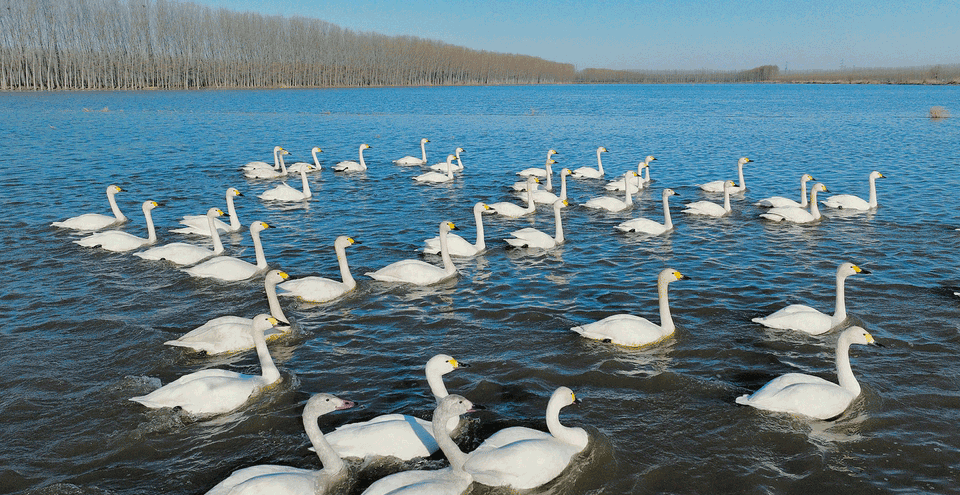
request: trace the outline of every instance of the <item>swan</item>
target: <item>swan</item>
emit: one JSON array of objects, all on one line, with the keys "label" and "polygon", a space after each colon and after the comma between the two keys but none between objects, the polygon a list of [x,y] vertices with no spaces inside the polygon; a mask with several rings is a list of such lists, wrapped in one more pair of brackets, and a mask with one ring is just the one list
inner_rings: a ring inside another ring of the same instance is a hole
[{"label": "swan", "polygon": [[772,208],[766,212],[761,214],[760,217],[777,222],[785,221],[792,223],[810,223],[818,221],[822,218],[817,202],[817,196],[818,192],[829,192],[823,183],[817,183],[812,188],[810,194],[809,211],[801,208],[786,207],[776,208]]},{"label": "swan", "polygon": [[689,280],[690,278],[671,268],[667,268],[661,271],[657,279],[657,285],[661,325],[657,325],[644,318],[628,314],[621,314],[613,315],[595,322],[571,328],[571,330],[587,338],[603,341],[625,346],[638,347],[656,343],[672,335],[676,329],[669,308],[668,292],[669,284],[678,280]]},{"label": "swan", "polygon": [[138,237],[123,231],[113,230],[95,233],[74,242],[79,245],[87,247],[94,247],[99,246],[103,249],[115,252],[124,252],[129,251],[153,244],[157,241],[156,231],[152,218],[151,211],[159,205],[157,202],[148,200],[142,204],[142,210],[144,214],[148,231],[148,237],[144,238]]},{"label": "swan", "polygon": [[[546,163],[546,169],[548,172],[546,176],[546,183],[543,191],[552,195],[553,186],[552,185],[552,165],[558,163],[552,159],[548,159]],[[511,187],[515,192],[521,192],[526,191],[527,181],[523,180],[514,183]],[[534,192],[541,191],[538,186],[534,188]],[[534,174],[530,174],[525,177],[533,175]]]},{"label": "swan", "polygon": [[872,273],[852,263],[844,262],[839,265],[836,271],[836,284],[835,311],[832,316],[821,312],[809,306],[797,304],[790,305],[764,317],[753,318],[752,321],[771,328],[795,330],[814,335],[820,335],[840,325],[846,318],[845,300],[844,293],[845,279],[851,275],[860,274],[867,274]]},{"label": "swan", "polygon": [[257,197],[263,200],[270,201],[284,201],[289,202],[306,200],[312,197],[312,194],[306,173],[314,169],[312,165],[307,164],[299,169],[302,185],[302,190],[298,190],[284,183],[265,191]]},{"label": "swan", "polygon": [[[381,456],[392,456],[402,460],[408,460],[418,457],[428,457],[438,450],[439,446],[429,421],[403,414],[385,414],[364,422],[346,424],[327,435],[327,440],[341,457],[353,457],[362,458]],[[448,394],[442,379],[443,375],[470,366],[444,354],[434,355],[425,365],[426,380],[438,405]],[[443,434],[449,437],[457,428],[460,421],[456,418],[450,418],[444,426]]]},{"label": "swan", "polygon": [[[625,191],[625,200],[621,200],[617,198],[606,196],[591,199],[583,203],[585,207],[596,209],[603,209],[612,212],[619,212],[631,207],[633,204],[632,193],[629,187]],[[637,177],[637,173],[631,170],[624,173],[624,180],[627,181]]]},{"label": "swan", "polygon": [[[755,161],[745,157],[741,157],[738,161],[738,177],[739,181],[738,185],[731,189],[731,193],[739,193],[746,190],[743,171],[743,164]],[[703,191],[709,192],[720,193],[724,191],[724,187],[725,181],[721,180],[718,180],[699,185]]]},{"label": "swan", "polygon": [[[652,155],[648,155],[643,161],[639,162],[637,170],[637,176],[632,178],[629,182],[632,192],[635,193],[647,186],[651,181],[649,163],[657,159]],[[628,182],[623,178],[615,180],[605,185],[605,189],[608,190],[615,191],[624,190],[624,185]],[[645,170],[646,176],[644,179],[641,175]]]},{"label": "swan", "polygon": [[532,192],[535,186],[540,181],[535,176],[527,176],[527,207],[524,208],[509,202],[504,202],[490,203],[489,205],[492,210],[499,215],[508,217],[515,218],[534,213],[536,208]]},{"label": "swan", "polygon": [[[238,189],[231,187],[226,190],[225,197],[227,205],[227,213],[230,218],[230,223],[228,224],[219,219],[214,219],[214,224],[218,230],[226,232],[236,232],[240,230],[242,226],[235,209],[234,198],[243,195]],[[171,230],[172,232],[186,234],[193,234],[207,236],[211,236],[211,232],[207,215],[186,215],[178,222],[186,227]]]},{"label": "swan", "polygon": [[[546,160],[547,164],[544,168],[530,168],[524,169],[517,173],[518,176],[524,177],[532,175],[539,178],[545,178],[551,175],[549,164],[557,163],[554,161],[551,162],[552,155],[559,154],[555,149],[548,149]],[[547,189],[552,191],[552,188]]]},{"label": "swan", "polygon": [[551,249],[564,242],[564,238],[560,210],[569,204],[567,200],[557,200],[553,206],[555,218],[555,237],[552,237],[545,233],[531,227],[518,230],[511,233],[513,237],[505,239],[508,244],[514,247],[521,247],[545,249]]},{"label": "swan", "polygon": [[299,173],[303,169],[307,169],[306,172],[323,170],[316,153],[321,153],[323,152],[321,148],[314,146],[311,150],[311,154],[313,159],[313,163],[301,162],[297,162],[287,167],[288,173],[293,174]]},{"label": "swan", "polygon": [[800,202],[787,198],[779,196],[775,196],[762,199],[754,204],[755,206],[771,208],[776,207],[790,207],[805,208],[808,206],[807,193],[807,182],[817,180],[809,174],[803,174],[800,179],[801,189],[801,200]]},{"label": "swan", "polygon": [[867,211],[878,207],[877,198],[876,185],[875,181],[879,178],[887,178],[883,174],[877,171],[872,171],[869,175],[869,201],[866,201],[859,197],[853,195],[845,194],[831,196],[822,202],[826,206],[832,208]]},{"label": "swan", "polygon": [[346,236],[338,236],[334,243],[334,247],[339,266],[341,277],[341,281],[316,276],[312,276],[286,281],[280,284],[281,296],[290,297],[295,297],[308,302],[326,302],[340,297],[354,289],[357,285],[350,271],[345,252],[345,248],[357,243],[353,238]]},{"label": "swan", "polygon": [[250,233],[253,240],[257,262],[255,265],[243,260],[234,257],[224,256],[217,256],[192,267],[182,270],[193,276],[205,278],[215,278],[226,281],[236,281],[248,279],[268,267],[260,238],[260,232],[271,227],[263,221],[254,221],[250,227]]},{"label": "swan", "polygon": [[240,168],[245,172],[256,170],[273,170],[278,171],[281,169],[280,165],[280,161],[278,153],[285,151],[281,146],[274,146],[273,152],[274,164],[272,165],[263,161],[255,161],[249,162]]},{"label": "swan", "polygon": [[601,157],[601,153],[609,151],[604,147],[599,147],[597,150],[597,156],[598,168],[596,169],[588,167],[581,167],[573,170],[572,177],[577,178],[602,178],[604,174]]},{"label": "swan", "polygon": [[563,407],[581,402],[570,388],[561,386],[554,391],[547,405],[546,418],[549,435],[521,438],[498,447],[491,443],[487,448],[483,444],[469,454],[462,468],[473,477],[474,481],[489,486],[508,486],[516,490],[524,490],[538,487],[547,483],[559,476],[570,464],[574,456],[584,450],[589,442],[589,436],[583,428],[566,427],[560,423],[559,414]]},{"label": "swan", "polygon": [[[238,316],[228,315],[211,319],[204,324],[190,331],[177,339],[164,342],[165,345],[187,348],[210,355],[245,351],[255,347],[255,342],[250,332],[254,319]],[[277,284],[287,279],[290,275],[279,270],[272,270],[265,276],[264,285],[271,316],[285,325],[278,325],[264,331],[265,339],[273,340],[287,333],[292,329],[279,303],[276,290]]]},{"label": "swan", "polygon": [[387,282],[410,283],[417,285],[430,285],[448,279],[456,274],[457,270],[450,257],[447,240],[447,233],[451,230],[458,230],[454,223],[445,221],[439,224],[439,234],[443,267],[439,267],[419,260],[409,259],[395,262],[374,272],[367,272],[366,275],[376,280]]},{"label": "swan", "polygon": [[670,188],[665,188],[662,193],[663,208],[664,216],[664,223],[662,224],[652,220],[644,218],[637,218],[620,223],[615,228],[624,232],[640,232],[652,235],[660,235],[672,231],[673,227],[669,205],[669,197],[678,194]]},{"label": "swan", "polygon": [[558,195],[546,190],[542,190],[536,187],[532,192],[532,196],[535,203],[552,204],[561,199],[568,199],[567,194],[566,177],[572,173],[569,168],[565,168],[560,171],[561,185],[560,195]]},{"label": "swan", "polygon": [[318,425],[318,418],[330,412],[350,409],[356,405],[354,401],[345,400],[329,394],[314,394],[307,402],[303,409],[302,420],[304,428],[323,466],[321,470],[304,469],[279,465],[258,465],[238,470],[212,488],[206,495],[225,495],[247,493],[264,493],[278,495],[321,495],[340,492],[335,491],[348,477],[345,463],[329,445]]},{"label": "swan", "polygon": [[431,427],[444,454],[450,463],[450,467],[438,470],[420,470],[399,472],[378,480],[367,488],[361,495],[460,495],[468,490],[473,481],[472,476],[464,471],[464,462],[467,456],[444,430],[444,425],[451,420],[459,420],[460,415],[482,409],[481,405],[476,405],[459,395],[449,395],[441,400],[434,411]]},{"label": "swan", "polygon": [[152,248],[145,251],[134,253],[134,255],[144,259],[153,260],[161,260],[165,259],[179,265],[190,265],[221,254],[224,250],[219,234],[214,225],[214,220],[225,213],[218,208],[210,208],[206,214],[209,225],[209,231],[213,233],[212,238],[214,249],[212,250],[205,247],[180,242],[176,242]]},{"label": "swan", "polygon": [[111,185],[106,188],[106,193],[113,215],[111,216],[95,213],[89,213],[69,218],[65,220],[51,223],[51,226],[69,229],[90,231],[97,230],[128,221],[126,216],[120,210],[116,202],[115,195],[125,190],[116,185]]},{"label": "swan", "polygon": [[412,177],[416,181],[426,183],[441,183],[453,181],[453,166],[452,161],[457,157],[451,154],[447,156],[446,166],[446,171],[442,173],[435,171],[431,171]]},{"label": "swan", "polygon": [[849,349],[852,344],[872,345],[879,347],[885,347],[875,340],[871,334],[859,326],[852,326],[841,333],[836,345],[836,370],[839,384],[811,375],[799,373],[789,373],[772,380],[752,394],[736,397],[736,403],[764,410],[802,415],[823,420],[828,420],[840,416],[861,393],[861,388],[852,371],[849,358]]},{"label": "swan", "polygon": [[275,159],[276,165],[272,168],[267,167],[267,168],[260,167],[248,169],[244,169],[244,174],[246,178],[255,179],[267,179],[285,176],[289,173],[282,156],[291,154],[287,150],[280,148],[279,150],[275,150]]},{"label": "swan", "polygon": [[708,216],[717,217],[724,217],[732,212],[730,201],[730,195],[735,187],[735,183],[731,180],[727,180],[724,186],[724,201],[722,206],[716,203],[708,201],[698,201],[685,205],[686,209],[682,210],[683,213]]},{"label": "swan", "polygon": [[[470,257],[474,256],[486,250],[483,224],[482,219],[482,215],[487,212],[494,213],[486,203],[479,202],[474,205],[473,212],[477,228],[476,243],[472,244],[467,241],[462,237],[456,234],[447,234],[447,239],[448,249],[451,256]],[[425,245],[422,251],[427,254],[439,254],[441,249],[439,236],[425,240]]]},{"label": "swan", "polygon": [[279,380],[281,376],[269,353],[264,336],[264,331],[278,324],[278,320],[268,315],[263,314],[256,317],[250,331],[255,342],[261,368],[261,375],[248,375],[221,369],[206,369],[186,375],[144,396],[133,397],[129,399],[150,408],[180,407],[188,413],[200,416],[216,415],[232,411],[243,405],[250,397]]},{"label": "swan", "polygon": [[[464,168],[460,155],[466,151],[461,147],[457,147],[454,154],[458,164],[450,164],[449,166],[452,170],[457,171],[462,171]],[[441,162],[430,166],[430,169],[436,171],[445,172],[448,168],[448,164],[445,162]]]},{"label": "swan", "polygon": [[425,148],[426,143],[431,142],[426,138],[422,138],[420,141],[421,152],[422,154],[422,158],[418,158],[411,156],[405,156],[392,162],[396,164],[404,166],[427,165],[427,158]]},{"label": "swan", "polygon": [[341,172],[362,172],[367,170],[367,166],[364,161],[363,152],[366,149],[371,149],[372,147],[367,144],[361,144],[359,148],[359,163],[355,161],[341,161],[334,166],[334,171]]}]

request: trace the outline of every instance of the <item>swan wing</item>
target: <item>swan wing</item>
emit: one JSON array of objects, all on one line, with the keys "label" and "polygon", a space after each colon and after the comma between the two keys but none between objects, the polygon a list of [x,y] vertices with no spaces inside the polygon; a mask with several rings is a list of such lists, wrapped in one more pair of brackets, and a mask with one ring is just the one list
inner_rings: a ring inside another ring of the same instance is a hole
[{"label": "swan wing", "polygon": [[327,278],[315,276],[310,276],[286,281],[278,285],[278,295],[292,297],[297,297],[305,301],[312,302],[326,302],[338,298],[351,290],[352,288],[341,282]]},{"label": "swan wing", "polygon": [[79,245],[86,247],[95,247],[99,246],[105,250],[115,252],[124,252],[139,248],[149,243],[148,239],[141,238],[122,231],[108,231],[94,234],[74,242]]},{"label": "swan wing", "polygon": [[621,211],[627,207],[627,204],[622,200],[611,197],[599,197],[588,200],[583,206],[596,209],[602,209],[613,212]]},{"label": "swan wing", "polygon": [[639,232],[654,235],[662,234],[668,230],[664,224],[645,218],[637,218],[618,224],[615,228],[624,232]]},{"label": "swan wing", "polygon": [[600,178],[604,175],[597,169],[588,167],[581,167],[571,172],[571,177],[578,178]]},{"label": "swan wing", "polygon": [[265,191],[260,195],[258,197],[263,200],[282,201],[299,201],[305,199],[307,197],[302,190],[298,190],[285,183]]},{"label": "swan wing", "polygon": [[846,409],[856,396],[834,383],[815,376],[797,373],[791,373],[777,378],[768,383],[754,394],[741,396],[736,399],[737,403],[775,412],[784,412],[809,416],[820,419],[827,419],[838,416]]},{"label": "swan wing", "polygon": [[134,253],[134,255],[144,259],[153,260],[167,260],[179,265],[188,265],[197,263],[215,255],[214,251],[203,247],[185,243],[172,243],[166,245],[154,247],[145,251]]},{"label": "swan wing", "polygon": [[272,495],[293,495],[314,494],[320,471],[277,465],[258,465],[238,470],[212,488],[206,495],[235,495],[268,493]]},{"label": "swan wing", "polygon": [[366,275],[376,280],[388,282],[402,282],[411,283],[419,285],[427,285],[438,282],[452,275],[447,273],[443,268],[418,260],[409,259],[395,262],[374,272],[367,272]]},{"label": "swan wing", "polygon": [[51,223],[55,227],[88,231],[97,230],[120,223],[124,220],[119,219],[114,216],[110,216],[94,213],[89,213],[69,218],[65,220]]},{"label": "swan wing", "polygon": [[193,276],[204,278],[215,278],[226,281],[235,281],[244,280],[251,277],[261,270],[255,265],[240,259],[226,256],[218,256],[203,262],[201,264],[182,270]]},{"label": "swan wing", "polygon": [[524,247],[545,249],[549,249],[556,246],[556,241],[552,236],[533,228],[525,228],[510,233],[515,237],[504,239],[509,245],[516,247]]},{"label": "swan wing", "polygon": [[[207,215],[186,215],[178,222],[186,227],[172,229],[171,232],[186,234],[192,234],[210,236],[211,234],[209,227]],[[214,222],[218,231],[229,232],[235,231],[230,225],[215,217]]]},{"label": "swan wing", "polygon": [[534,202],[544,204],[551,204],[551,205],[559,199],[560,199],[557,195],[551,192],[544,190],[537,190],[532,192],[532,197]]},{"label": "swan wing", "polygon": [[550,433],[525,427],[508,427],[497,432],[483,441],[470,455],[480,452],[499,448],[504,446],[521,440],[534,439],[546,439],[553,438]]},{"label": "swan wing", "polygon": [[673,332],[665,333],[662,327],[651,322],[644,318],[628,314],[620,314],[610,316],[599,321],[571,328],[571,330],[587,338],[611,342],[620,345],[635,347],[653,344],[671,335]]},{"label": "swan wing", "polygon": [[574,446],[552,438],[546,439],[528,439],[515,442],[499,448],[471,454],[463,468],[473,476],[474,480],[487,486],[508,486],[515,489],[522,490],[538,487],[554,479],[566,469],[574,455],[582,450]]},{"label": "swan wing", "polygon": [[[543,178],[547,177],[547,171],[543,168],[528,168],[516,173],[522,177],[532,176]],[[525,188],[526,182],[522,182]]]},{"label": "swan wing", "polygon": [[419,182],[446,182],[452,180],[445,173],[433,172],[429,172],[413,177],[413,179]]},{"label": "swan wing", "polygon": [[244,172],[244,177],[252,179],[262,179],[275,178],[280,177],[284,175],[281,171],[276,170],[275,171],[271,165],[270,168],[258,168],[246,170]]},{"label": "swan wing", "polygon": [[759,201],[753,204],[756,206],[770,208],[781,208],[786,207],[801,208],[800,203],[794,200],[780,196],[774,196],[759,200]]},{"label": "swan wing", "polygon": [[820,202],[828,207],[833,208],[855,210],[871,210],[869,202],[855,195],[843,194],[831,196]]},{"label": "swan wing", "polygon": [[496,213],[503,216],[516,218],[529,213],[527,209],[512,203],[506,202],[491,203],[487,206]]},{"label": "swan wing", "polygon": [[751,320],[771,328],[795,330],[815,335],[825,333],[841,322],[834,321],[832,316],[802,305],[794,305],[783,309],[766,317],[755,318]]},{"label": "swan wing", "polygon": [[767,212],[760,215],[763,218],[779,222],[784,221],[792,223],[809,223],[815,221],[816,219],[810,212],[802,208],[782,207],[780,208],[772,208]]},{"label": "swan wing", "polygon": [[[210,355],[233,352],[239,352],[255,348],[255,344],[250,331],[254,320],[237,317],[221,317],[225,319],[215,324],[208,323],[185,334],[177,339],[165,342],[165,345],[189,348],[199,352],[205,352]],[[290,326],[278,326],[265,331],[265,340],[271,341],[290,331]]]},{"label": "swan wing", "polygon": [[467,490],[472,482],[472,478],[469,474],[462,472],[456,472],[448,467],[438,470],[425,471],[421,470],[400,472],[378,480],[364,491],[362,495],[443,495],[462,494]]},{"label": "swan wing", "polygon": [[[475,256],[479,251],[476,246],[457,234],[448,233],[447,236],[449,254],[452,256],[461,256],[466,257]],[[422,251],[427,254],[440,254],[440,243],[439,236],[425,240],[425,246]]]},{"label": "swan wing", "polygon": [[682,210],[683,213],[699,215],[719,217],[724,216],[728,213],[721,205],[708,201],[697,201],[686,205],[686,209]]},{"label": "swan wing", "polygon": [[263,385],[262,377],[237,373],[224,370],[212,369],[199,371],[182,377],[144,396],[134,397],[130,399],[151,408],[180,407],[188,413],[199,415],[208,415],[228,412],[239,407],[257,390]]},{"label": "swan wing", "polygon": [[381,418],[375,418],[369,421],[344,425],[325,435],[325,438],[341,457],[353,457],[364,458],[372,456],[392,456],[404,460],[428,456],[440,449],[433,436],[430,422],[409,415],[389,415]]},{"label": "swan wing", "polygon": [[366,170],[366,167],[355,161],[341,161],[334,166],[334,170],[342,172],[345,171],[349,172],[352,171],[362,171]]}]

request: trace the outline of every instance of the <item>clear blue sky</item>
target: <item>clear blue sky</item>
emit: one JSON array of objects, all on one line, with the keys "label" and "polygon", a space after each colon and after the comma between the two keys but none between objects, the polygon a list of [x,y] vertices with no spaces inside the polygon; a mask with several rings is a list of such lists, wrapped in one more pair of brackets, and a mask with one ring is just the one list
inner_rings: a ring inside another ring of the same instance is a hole
[{"label": "clear blue sky", "polygon": [[417,36],[480,50],[531,55],[558,62],[572,63],[579,69],[590,67],[618,69],[744,69],[766,64],[779,65],[781,69],[836,69],[844,67],[896,67],[960,63],[960,0],[905,0],[715,1],[665,0],[651,1],[489,0],[475,1],[405,0],[276,0],[257,2],[238,0],[194,0],[199,4],[239,11],[254,11],[269,15],[300,16],[321,19],[355,31]]}]

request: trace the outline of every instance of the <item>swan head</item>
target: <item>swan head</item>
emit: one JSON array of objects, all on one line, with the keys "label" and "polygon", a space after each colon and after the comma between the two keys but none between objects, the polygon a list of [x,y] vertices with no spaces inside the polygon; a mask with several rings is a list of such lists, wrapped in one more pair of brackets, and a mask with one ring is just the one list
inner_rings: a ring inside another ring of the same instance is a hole
[{"label": "swan head", "polygon": [[548,157],[553,155],[556,154],[560,154],[554,149],[549,149],[548,152]]},{"label": "swan head", "polygon": [[667,283],[669,283],[680,280],[691,280],[690,277],[683,274],[676,270],[671,268],[668,268],[661,271],[659,278]]},{"label": "swan head", "polygon": [[125,191],[122,188],[116,185],[111,185],[106,188],[106,194],[111,196],[117,193]]},{"label": "swan head", "polygon": [[336,239],[334,244],[335,248],[340,247],[345,248],[360,242],[351,237],[347,236],[338,236]]},{"label": "swan head", "polygon": [[656,161],[656,158],[652,155],[648,155],[644,160],[644,164],[645,162],[648,166],[650,162],[655,161]]},{"label": "swan head", "polygon": [[637,177],[638,175],[636,171],[631,170],[626,172],[625,171],[624,176],[627,180],[628,179],[632,177]]},{"label": "swan head", "polygon": [[565,386],[561,386],[554,391],[548,403],[548,409],[552,406],[559,408],[575,404],[580,404],[581,401],[571,389]]},{"label": "swan head", "polygon": [[142,209],[145,213],[161,205],[158,202],[150,200],[146,201],[142,204]]},{"label": "swan head", "polygon": [[728,191],[728,188],[732,188],[736,187],[736,183],[732,180],[728,180],[723,183],[724,191]]},{"label": "swan head", "polygon": [[558,163],[553,159],[551,158],[552,159],[548,159],[546,162],[547,165],[553,165]]},{"label": "swan head", "polygon": [[465,149],[461,147],[458,147],[457,149],[456,147],[455,154],[465,153]]},{"label": "swan head", "polygon": [[275,284],[279,283],[289,278],[289,275],[285,272],[276,269],[268,272],[265,277],[265,282]]},{"label": "swan head", "polygon": [[282,155],[290,155],[291,153],[281,147],[279,147],[279,153]]},{"label": "swan head", "polygon": [[817,183],[813,188],[814,191],[823,192],[829,192],[829,191],[826,186],[822,183]]},{"label": "swan head", "polygon": [[850,262],[846,262],[839,265],[837,271],[837,277],[846,277],[851,275],[860,274],[870,274],[871,272],[858,266]]},{"label": "swan head", "polygon": [[602,147],[598,147],[597,152],[600,153],[604,152],[608,152],[608,150],[604,147],[600,146]]},{"label": "swan head", "polygon": [[421,144],[424,144],[430,142],[429,139],[425,138],[422,138],[420,141]]},{"label": "swan head", "polygon": [[225,214],[224,213],[221,209],[217,208],[210,208],[207,213],[208,218],[209,217],[217,217],[222,216]]},{"label": "swan head", "polygon": [[561,176],[571,175],[572,173],[572,171],[568,168],[564,168],[561,172]]},{"label": "swan head", "polygon": [[311,396],[304,407],[303,416],[305,420],[314,421],[320,416],[335,411],[349,409],[356,406],[356,402],[339,398],[333,395],[320,393]]},{"label": "swan head", "polygon": [[262,314],[255,316],[251,327],[251,331],[256,332],[263,332],[280,324],[281,322],[276,318],[268,314]]},{"label": "swan head", "polygon": [[887,178],[883,174],[878,171],[872,171],[869,177],[869,179]]},{"label": "swan head", "polygon": [[738,161],[738,166],[741,166],[747,163],[754,161],[746,157],[741,157]]},{"label": "swan head", "polygon": [[485,409],[484,406],[473,403],[464,397],[456,394],[450,394],[440,400],[434,412],[433,419],[435,422],[438,418],[445,422],[450,418],[460,416],[460,415]]},{"label": "swan head", "polygon": [[440,223],[439,227],[440,233],[444,233],[448,232],[452,230],[459,230],[457,226],[452,222],[446,221]]},{"label": "swan head", "polygon": [[452,154],[449,154],[446,161],[447,161],[448,164],[453,163],[451,162],[457,158],[456,155]]},{"label": "swan head", "polygon": [[663,198],[666,198],[670,196],[679,195],[675,191],[669,188],[665,188],[662,193]]},{"label": "swan head", "polygon": [[427,375],[437,374],[442,375],[446,374],[458,369],[469,367],[469,364],[461,362],[448,355],[442,354],[434,355],[426,364],[425,371]]},{"label": "swan head", "polygon": [[372,147],[370,145],[366,144],[361,144],[360,149],[363,150],[368,149],[372,149]]},{"label": "swan head", "polygon": [[227,190],[227,194],[230,196],[242,196],[242,193],[237,189],[232,187]]},{"label": "swan head", "polygon": [[808,174],[804,174],[801,178],[801,181],[805,183],[806,182],[810,181],[814,181],[816,180],[812,175]]},{"label": "swan head", "polygon": [[853,343],[864,345],[870,345],[878,347],[886,347],[878,342],[871,334],[861,327],[857,326],[851,326],[842,333],[840,338],[845,339]]},{"label": "swan head", "polygon": [[314,146],[311,150],[312,153],[322,153],[323,151],[322,149],[316,146]]},{"label": "swan head", "polygon": [[474,213],[480,212],[481,213],[496,213],[488,204],[481,202],[477,202],[474,207]]},{"label": "swan head", "polygon": [[268,228],[271,228],[271,226],[265,222],[261,221],[256,221],[251,224],[250,229],[251,232],[260,232]]},{"label": "swan head", "polygon": [[564,207],[569,206],[569,201],[565,199],[559,199],[553,203],[554,210],[559,210]]}]

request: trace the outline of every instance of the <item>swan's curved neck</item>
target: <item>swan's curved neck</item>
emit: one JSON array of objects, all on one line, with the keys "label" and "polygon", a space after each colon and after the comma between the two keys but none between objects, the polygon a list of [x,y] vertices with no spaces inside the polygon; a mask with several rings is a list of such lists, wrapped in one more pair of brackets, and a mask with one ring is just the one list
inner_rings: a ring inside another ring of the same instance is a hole
[{"label": "swan's curved neck", "polygon": [[559,199],[567,199],[567,193],[566,178],[565,180],[566,175],[562,173],[561,174],[561,190],[560,194]]},{"label": "swan's curved neck", "polygon": [[111,191],[107,194],[109,203],[113,214],[118,221],[122,221],[126,220],[125,215],[120,210],[115,198],[115,194],[112,190],[114,188],[111,188]]},{"label": "swan's curved neck", "polygon": [[315,167],[319,170],[322,168],[319,162],[319,158],[318,157],[317,152],[314,148],[311,152],[314,162]]},{"label": "swan's curved neck", "polygon": [[851,343],[845,336],[842,335],[837,344],[836,357],[836,365],[839,385],[846,390],[857,396],[861,393],[861,388],[852,371],[849,358],[849,350]]},{"label": "swan's curved neck", "polygon": [[364,148],[362,146],[359,150],[359,161],[362,169],[366,167],[363,155]]},{"label": "swan's curved neck", "polygon": [[274,170],[280,170],[280,150],[275,148],[274,153]]},{"label": "swan's curved neck", "polygon": [[453,440],[447,430],[446,426],[448,422],[453,419],[459,419],[458,415],[439,415],[435,414],[431,424],[435,439],[439,447],[449,462],[454,471],[461,472],[468,457]]},{"label": "swan's curved neck", "polygon": [[629,174],[624,176],[624,180],[625,202],[627,205],[631,205],[633,203],[632,198],[631,189],[631,185],[630,181],[631,177]]},{"label": "swan's curved neck", "polygon": [[283,153],[277,151],[277,155],[278,159],[277,161],[282,174],[285,175],[288,173],[285,165],[285,161],[283,157]]},{"label": "swan's curved neck", "polygon": [[303,425],[309,439],[323,466],[321,472],[328,476],[332,476],[341,472],[345,466],[344,462],[328,442],[325,438],[317,423],[318,418],[313,416],[307,417],[303,417]]},{"label": "swan's curved neck", "polygon": [[644,181],[645,181],[649,183],[651,181],[650,176],[650,168],[651,167],[647,166],[645,167],[644,168],[644,176],[645,174]]},{"label": "swan's curved neck", "polygon": [[256,258],[256,265],[259,269],[263,269],[268,266],[260,238],[260,233],[256,230],[251,230],[251,236],[253,240],[255,250]]},{"label": "swan's curved neck", "polygon": [[447,237],[447,233],[445,229],[441,229],[439,234],[441,247],[441,254],[444,270],[447,274],[451,274],[457,271],[449,252]]},{"label": "swan's curved neck", "polygon": [[550,163],[550,159],[548,159],[545,165],[546,179],[545,190],[553,192],[552,177],[552,167]]},{"label": "swan's curved neck", "polygon": [[460,155],[461,152],[458,149],[455,153],[457,162],[459,166],[460,169],[463,169],[463,164]]},{"label": "swan's curved neck", "polygon": [[152,211],[149,209],[144,209],[144,214],[147,226],[148,232],[148,241],[152,243],[157,241],[156,231],[154,223],[152,219]]},{"label": "swan's curved neck", "polygon": [[877,206],[876,179],[872,174],[869,179],[869,198],[868,207],[872,208]]},{"label": "swan's curved neck", "polygon": [[817,202],[817,196],[818,188],[814,187],[811,191],[810,196],[810,202],[809,206],[811,215],[816,219],[821,219],[821,214]]},{"label": "swan's curved neck", "polygon": [[335,249],[343,284],[352,289],[352,288],[356,286],[356,282],[352,276],[347,260],[344,246],[336,244]]},{"label": "swan's curved neck", "polygon": [[562,225],[561,208],[554,208],[555,212],[555,226],[556,224],[555,232],[555,242],[558,244],[564,242],[564,235]]},{"label": "swan's curved neck", "polygon": [[657,284],[658,291],[659,309],[662,329],[665,334],[671,334],[675,329],[675,325],[670,311],[668,293],[668,281],[660,277]]},{"label": "swan's curved neck", "polygon": [[289,321],[286,317],[279,302],[278,296],[276,290],[277,281],[270,281],[265,284],[265,291],[266,293],[271,316],[272,316],[282,322],[289,324]]},{"label": "swan's curved neck", "polygon": [[446,163],[447,168],[446,173],[448,179],[452,179],[453,177],[453,159],[449,157]]},{"label": "swan's curved neck", "polygon": [[739,178],[738,190],[742,191],[746,189],[744,178],[743,167],[743,165],[738,162],[738,180]]},{"label": "swan's curved neck", "polygon": [[448,392],[442,378],[442,374],[434,370],[430,370],[426,375],[428,385],[437,402],[447,396]]},{"label": "swan's curved neck", "polygon": [[834,319],[838,321],[842,321],[846,319],[845,302],[845,282],[846,276],[838,273],[836,279],[836,301],[835,306]]},{"label": "swan's curved neck", "polygon": [[803,208],[808,206],[807,187],[807,181],[806,177],[801,179],[801,196],[800,207]]},{"label": "swan's curved neck", "polygon": [[597,154],[598,170],[602,175],[604,172],[602,164],[601,153],[603,153],[599,150],[598,149]]},{"label": "swan's curved neck", "polygon": [[241,224],[235,209],[234,200],[234,195],[228,191],[226,195],[226,201],[227,205],[228,213],[230,217],[230,223],[231,229],[235,231],[241,229]]},{"label": "swan's curved neck", "polygon": [[420,146],[421,146],[422,158],[422,162],[425,163],[427,162],[427,158],[425,148],[425,142],[421,141]]},{"label": "swan's curved neck", "polygon": [[546,421],[549,433],[556,439],[567,444],[577,445],[582,447],[586,445],[586,434],[584,430],[580,428],[567,427],[561,424],[559,418],[560,410],[564,406],[556,401],[552,400],[548,403],[546,414]]},{"label": "swan's curved neck", "polygon": [[724,210],[728,213],[732,211],[732,209],[730,201],[730,188],[729,186],[724,188],[724,202],[723,206]]},{"label": "swan's curved neck", "polygon": [[215,222],[215,217],[208,214],[208,227],[210,231],[214,247],[214,253],[219,254],[223,252],[224,248],[217,228]]},{"label": "swan's curved neck", "polygon": [[312,194],[309,183],[306,173],[306,167],[300,168],[300,172],[302,183],[302,187],[303,193],[305,198],[308,198],[312,196]]},{"label": "swan's curved neck", "polygon": [[669,207],[669,195],[664,195],[663,198],[664,222],[665,229],[672,229],[673,227],[671,215]]},{"label": "swan's curved neck", "polygon": [[271,384],[277,381],[280,377],[280,373],[273,361],[267,346],[264,335],[264,330],[255,328],[252,331],[256,348],[262,371],[261,375],[266,384]]},{"label": "swan's curved neck", "polygon": [[533,197],[533,191],[535,187],[535,184],[528,182],[527,192],[526,197],[527,195],[527,205],[526,212],[529,213],[535,211],[535,205]]},{"label": "swan's curved neck", "polygon": [[475,220],[476,226],[476,237],[475,248],[479,251],[485,249],[485,242],[484,229],[482,220],[483,208],[475,208],[474,213]]}]

